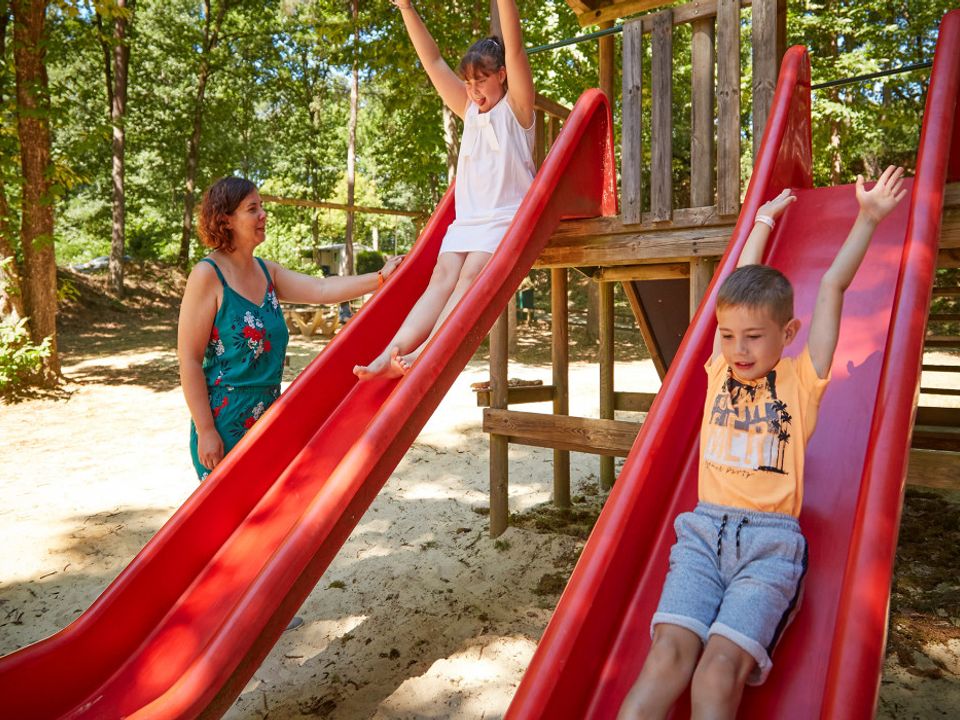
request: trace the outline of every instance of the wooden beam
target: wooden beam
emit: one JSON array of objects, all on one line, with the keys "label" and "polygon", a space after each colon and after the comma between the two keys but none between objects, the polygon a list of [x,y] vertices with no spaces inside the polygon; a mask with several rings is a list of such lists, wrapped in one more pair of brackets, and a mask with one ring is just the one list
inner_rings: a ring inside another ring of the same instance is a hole
[{"label": "wooden beam", "polygon": [[654,221],[671,220],[673,200],[672,174],[673,86],[673,51],[671,14],[668,9],[657,14],[652,40],[651,83],[652,108],[651,127],[651,211]]},{"label": "wooden beam", "polygon": [[755,160],[759,150],[764,130],[771,108],[779,72],[780,58],[778,53],[779,5],[781,0],[754,0],[753,7],[751,34],[753,65],[753,156]]},{"label": "wooden beam", "polygon": [[690,289],[690,319],[692,320],[700,305],[712,280],[714,272],[714,261],[710,258],[699,257],[691,259],[689,265]]},{"label": "wooden beam", "polygon": [[550,115],[562,119],[566,119],[572,110],[542,95],[538,94],[535,97],[535,109],[541,110]]},{"label": "wooden beam", "polygon": [[[507,400],[507,405],[523,404],[543,402],[549,402],[554,400],[555,386],[551,385],[537,385],[531,386],[508,387]],[[478,390],[476,394],[478,408],[491,406],[492,399],[491,390]]]},{"label": "wooden beam", "polygon": [[624,266],[603,267],[599,269],[598,280],[605,282],[622,282],[646,280],[679,279],[689,277],[690,269],[690,263],[668,263],[666,264],[647,264]]},{"label": "wooden beam", "polygon": [[640,423],[523,412],[488,408],[483,411],[483,431],[501,436],[507,436],[512,443],[603,455],[625,457],[629,453],[640,427]]},{"label": "wooden beam", "polygon": [[424,211],[410,211],[387,208],[353,205],[293,198],[287,198],[266,194],[261,194],[261,201],[284,205],[297,206],[345,211],[349,212],[414,217],[421,217],[428,214]]},{"label": "wooden beam", "polygon": [[648,412],[651,407],[653,402],[656,397],[656,393],[622,392],[615,392],[615,410],[634,412]]},{"label": "wooden beam", "polygon": [[[650,0],[623,0],[619,2],[605,3],[603,7],[590,8],[580,13],[573,4],[576,0],[567,0],[568,4],[572,7],[577,14],[579,25],[583,27],[596,24],[605,20],[615,20],[619,18],[627,18],[645,11],[652,10],[670,4],[669,0],[663,0],[652,5]],[[686,4],[672,8],[674,25],[684,24],[700,18],[717,16],[717,0],[695,0]],[[651,15],[647,15],[642,18],[644,32],[651,32],[652,27]],[[741,7],[746,7],[752,5],[752,0],[741,0]]]},{"label": "wooden beam", "polygon": [[625,24],[623,42],[622,107],[621,205],[624,223],[637,223],[641,221],[643,184],[642,177],[642,66],[643,62],[642,39],[642,31],[639,21]]},{"label": "wooden beam", "polygon": [[534,145],[533,158],[535,167],[538,169],[542,166],[546,153],[546,130],[545,113],[541,110],[535,110],[534,137]]},{"label": "wooden beam", "polygon": [[[553,413],[558,416],[565,416],[569,414],[569,333],[568,310],[568,270],[565,268],[551,269],[551,360],[554,391],[553,402]],[[553,452],[553,501],[559,507],[570,507],[570,456],[568,451],[556,448]]]},{"label": "wooden beam", "polygon": [[635,286],[632,282],[625,282],[622,286],[640,329],[642,337],[660,378],[665,377],[667,366],[656,340],[652,325]]},{"label": "wooden beam", "polygon": [[[598,38],[599,62],[599,88],[606,94],[611,106],[615,107],[615,98],[614,94],[616,68],[615,57],[615,39],[613,35],[606,35]],[[605,30],[613,27],[613,21],[601,22],[598,29]]]},{"label": "wooden beam", "polygon": [[721,215],[735,215],[739,211],[740,193],[740,19],[739,0],[718,0],[717,13],[717,108],[718,116],[717,139],[717,178],[718,210]]},{"label": "wooden beam", "polygon": [[622,216],[613,216],[565,220],[560,222],[552,237],[559,238],[601,236],[609,236],[639,232],[645,230],[687,229],[708,226],[726,226],[732,228],[735,222],[735,218],[720,215],[715,205],[703,207],[681,208],[674,209],[672,219],[667,222],[654,222],[653,217],[650,213],[643,213],[641,222],[629,222]]},{"label": "wooden beam", "polygon": [[714,106],[715,96],[714,73],[715,63],[714,40],[714,18],[702,18],[692,22],[692,68],[691,75],[692,91],[691,114],[691,206],[710,206],[714,202],[713,179],[715,174],[714,159]]},{"label": "wooden beam", "polygon": [[933,488],[953,490],[960,490],[960,453],[936,450],[914,449],[910,450],[907,480],[908,484]]},{"label": "wooden beam", "polygon": [[605,237],[566,238],[562,240],[555,240],[543,250],[534,267],[570,267],[632,265],[647,261],[666,262],[700,256],[721,256],[725,250],[731,235],[731,226],[722,226],[632,233]]},{"label": "wooden beam", "polygon": [[[615,285],[611,282],[603,282],[599,283],[600,307],[599,370],[599,413],[601,419],[613,420],[615,413],[614,382],[615,359],[614,296]],[[607,491],[613,486],[615,477],[613,456],[602,456],[600,463],[600,488]]]},{"label": "wooden beam", "polygon": [[[509,475],[508,454],[508,438],[501,434],[490,434],[490,536],[497,537],[507,529],[509,511],[508,502],[508,479]],[[506,314],[502,313],[496,321],[490,334],[490,355],[491,403],[494,408],[506,409],[508,400],[508,324]]]}]

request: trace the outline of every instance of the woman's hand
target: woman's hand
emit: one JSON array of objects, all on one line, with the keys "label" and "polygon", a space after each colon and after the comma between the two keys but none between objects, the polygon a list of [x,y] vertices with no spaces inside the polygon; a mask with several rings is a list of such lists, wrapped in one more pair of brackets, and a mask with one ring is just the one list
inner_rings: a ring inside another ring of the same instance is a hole
[{"label": "woman's hand", "polygon": [[769,217],[775,219],[783,213],[787,206],[796,200],[796,196],[792,194],[792,190],[786,187],[781,193],[771,200],[761,205],[757,212],[757,215],[764,215]]},{"label": "woman's hand", "polygon": [[198,459],[203,466],[211,470],[224,458],[224,445],[221,437],[214,427],[210,429],[202,432],[198,432]]},{"label": "woman's hand", "polygon": [[394,273],[404,259],[405,255],[399,255],[397,256],[388,257],[384,265],[381,270],[382,277],[386,280]]}]

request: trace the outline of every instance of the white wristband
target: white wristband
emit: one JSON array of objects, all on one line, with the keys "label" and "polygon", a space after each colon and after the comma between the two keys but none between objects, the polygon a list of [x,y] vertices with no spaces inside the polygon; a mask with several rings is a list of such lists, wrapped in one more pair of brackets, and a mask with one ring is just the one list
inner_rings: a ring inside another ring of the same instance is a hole
[{"label": "white wristband", "polygon": [[754,222],[759,222],[767,225],[772,230],[775,226],[775,222],[773,218],[767,215],[761,214],[757,214]]}]

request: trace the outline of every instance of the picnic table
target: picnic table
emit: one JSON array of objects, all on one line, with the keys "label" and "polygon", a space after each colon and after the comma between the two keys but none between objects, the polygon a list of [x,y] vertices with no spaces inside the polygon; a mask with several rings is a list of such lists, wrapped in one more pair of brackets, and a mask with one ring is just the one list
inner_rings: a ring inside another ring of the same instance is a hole
[{"label": "picnic table", "polygon": [[338,310],[336,306],[332,306],[297,304],[283,304],[282,309],[290,332],[299,331],[303,336],[311,337],[319,330],[324,337],[332,337],[341,324]]}]

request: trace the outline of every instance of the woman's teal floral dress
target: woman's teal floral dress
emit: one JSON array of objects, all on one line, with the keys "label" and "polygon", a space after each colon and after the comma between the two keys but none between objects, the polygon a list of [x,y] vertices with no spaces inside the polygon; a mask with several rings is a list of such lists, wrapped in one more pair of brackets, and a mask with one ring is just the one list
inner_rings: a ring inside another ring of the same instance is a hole
[{"label": "woman's teal floral dress", "polygon": [[[220,269],[212,259],[204,258],[215,270],[223,286],[223,300],[215,317],[210,339],[205,352],[203,368],[215,426],[223,441],[225,454],[230,451],[280,394],[280,384],[289,334],[271,278],[263,261],[256,258],[267,279],[267,287],[263,300],[258,306],[229,287]],[[198,438],[195,426],[191,421],[190,448],[194,466],[202,481],[211,471],[200,463],[197,450]]]}]

